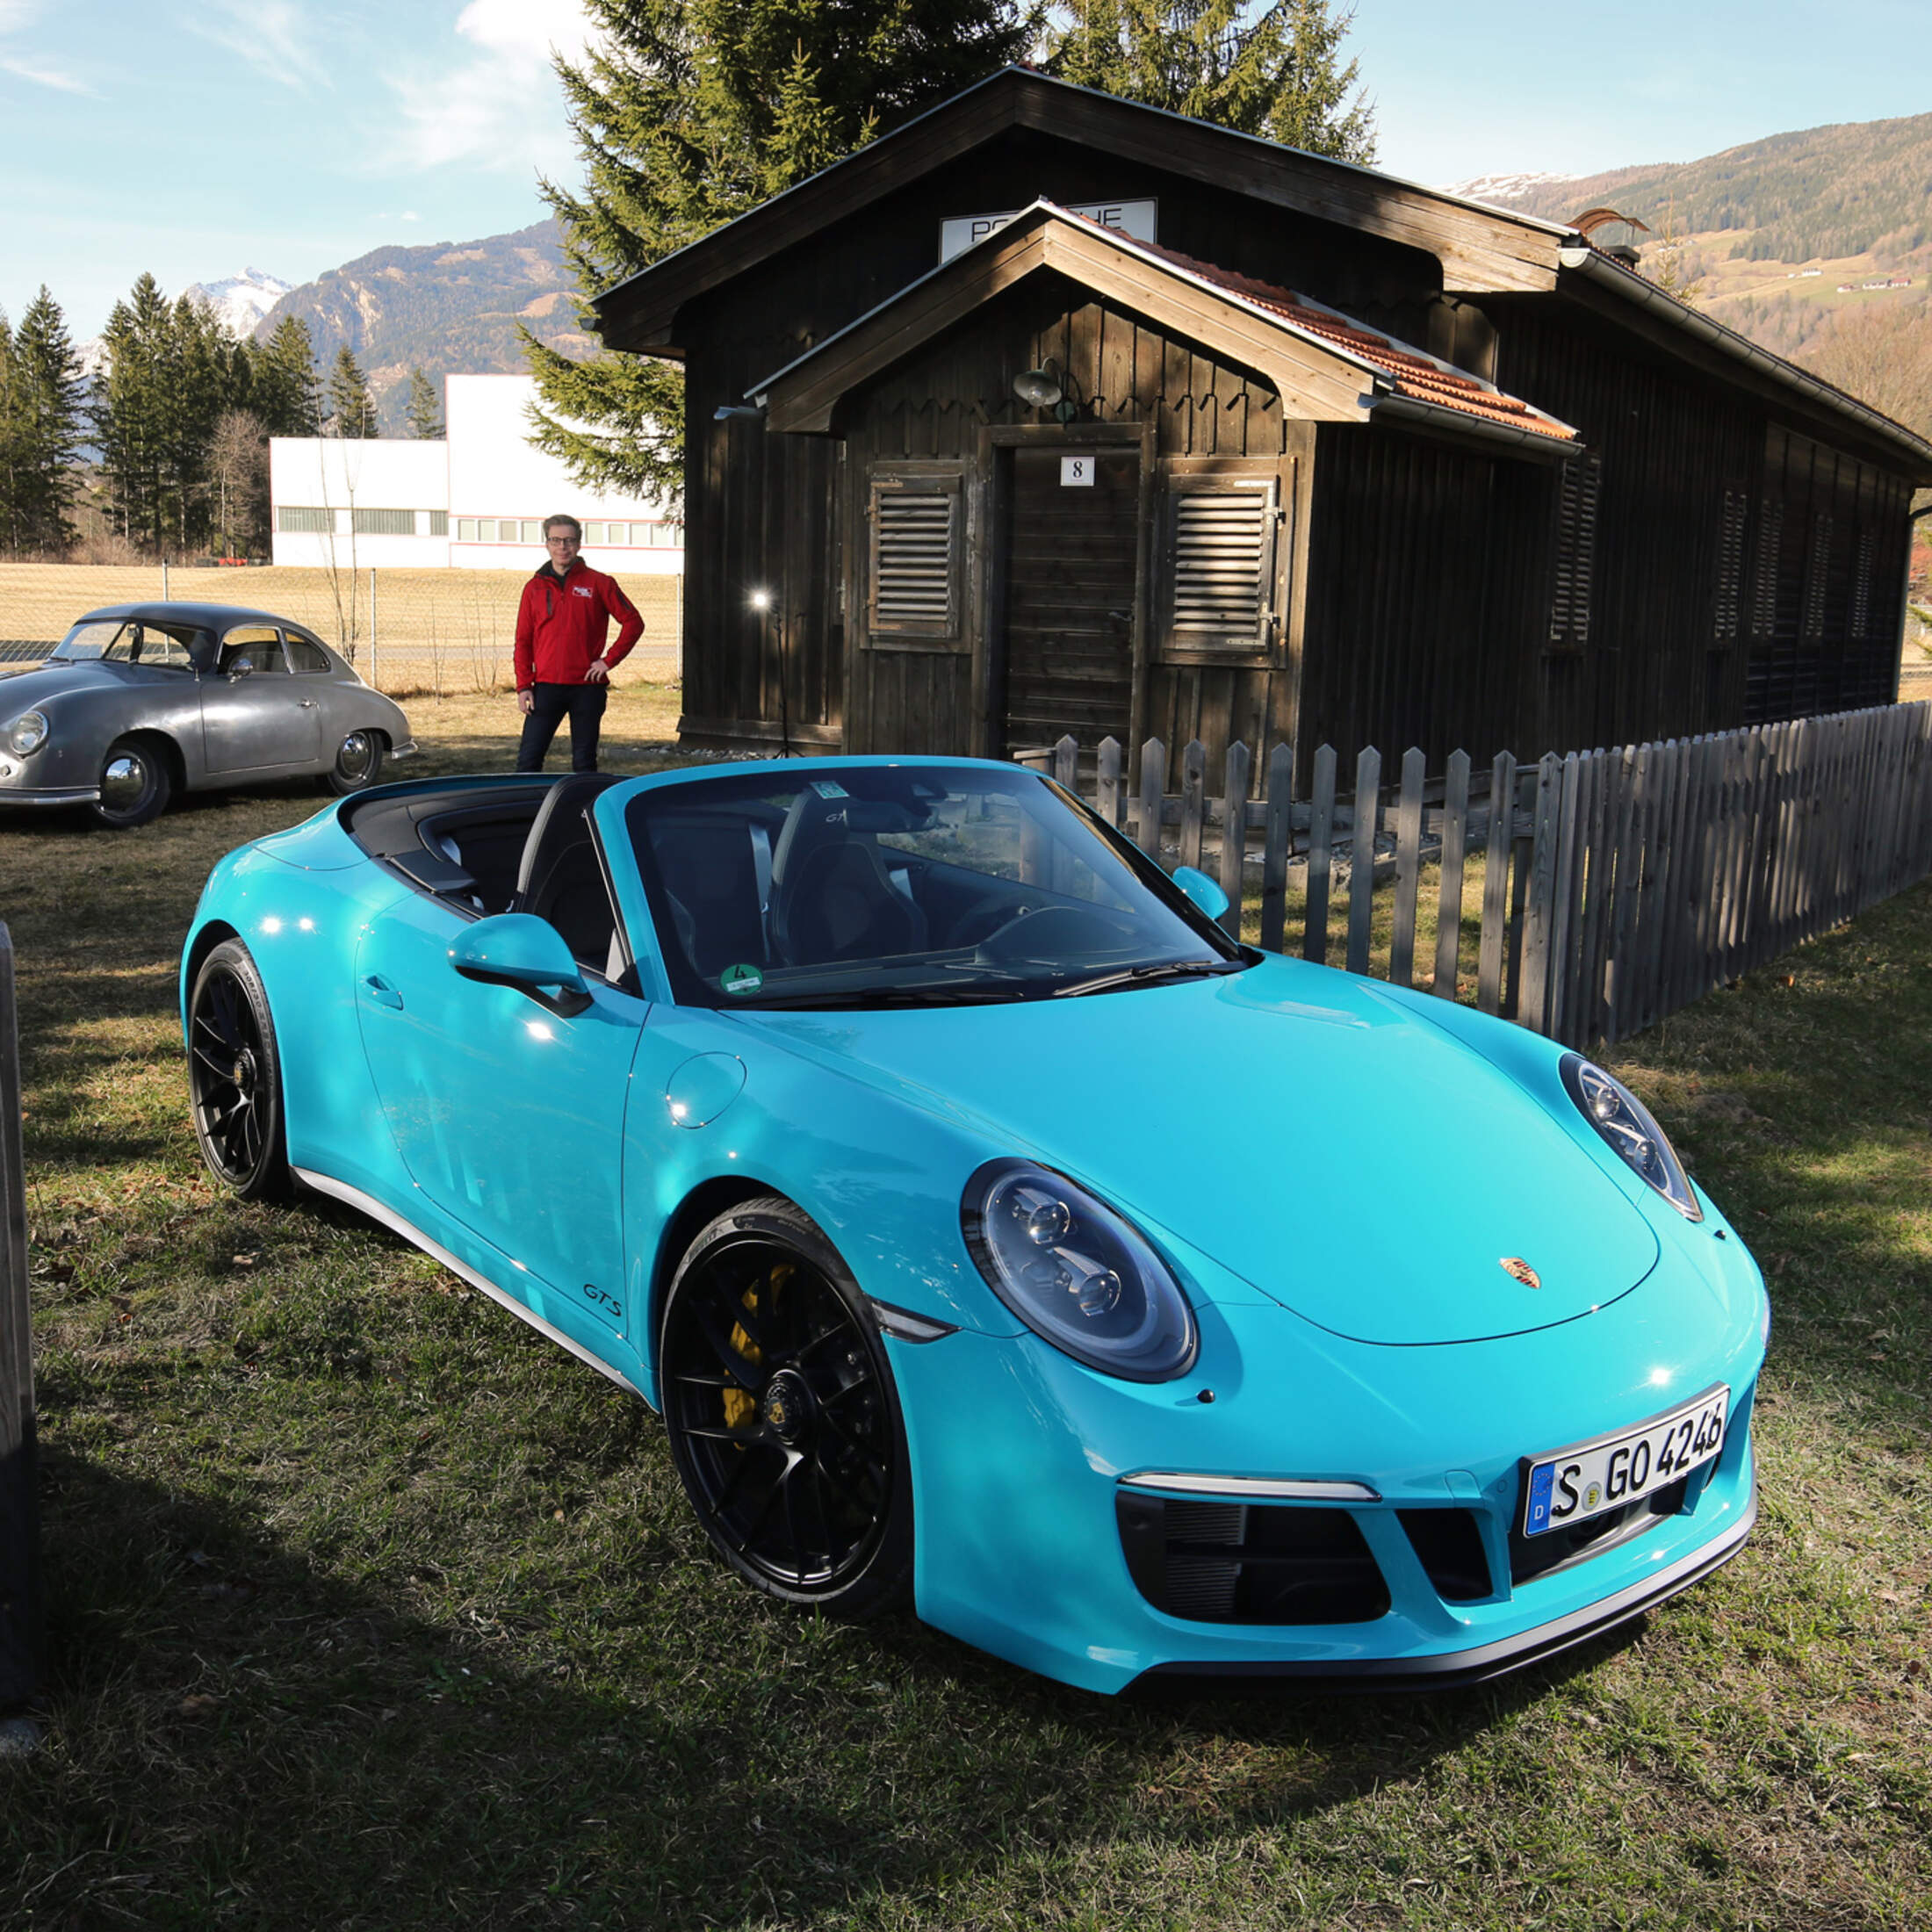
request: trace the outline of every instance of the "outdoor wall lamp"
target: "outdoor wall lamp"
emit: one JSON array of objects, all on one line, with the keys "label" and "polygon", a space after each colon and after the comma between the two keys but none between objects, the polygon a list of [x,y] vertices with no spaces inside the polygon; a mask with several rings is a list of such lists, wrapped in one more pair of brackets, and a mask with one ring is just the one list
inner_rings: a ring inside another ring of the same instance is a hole
[{"label": "outdoor wall lamp", "polygon": [[1011,388],[1018,400],[1028,407],[1051,409],[1056,421],[1063,425],[1071,422],[1079,413],[1079,403],[1067,393],[1076,386],[1070,375],[1063,375],[1050,357],[1040,368],[1025,371],[1014,378]]}]

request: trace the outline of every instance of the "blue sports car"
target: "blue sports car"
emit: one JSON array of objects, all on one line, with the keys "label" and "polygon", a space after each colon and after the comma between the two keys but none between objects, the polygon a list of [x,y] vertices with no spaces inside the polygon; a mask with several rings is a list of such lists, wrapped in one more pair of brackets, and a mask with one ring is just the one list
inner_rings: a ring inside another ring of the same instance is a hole
[{"label": "blue sports car", "polygon": [[773,1597],[854,1617],[909,1604],[925,1621],[1038,1672],[1108,1692],[1158,1672],[1444,1683],[1489,1676],[1633,1618],[1735,1554],[1755,1515],[1749,1418],[1770,1319],[1759,1270],[1634,1094],[1582,1057],[1463,1007],[1238,945],[1219,926],[1220,889],[1185,869],[1172,878],[1043,775],[981,761],[853,758],[746,764],[646,776],[434,780],[371,789],[225,857],[210,877],[187,940],[181,983],[194,1125],[208,1165],[246,1197],[303,1186],[353,1203],[662,1411],[678,1474],[724,1562]]}]

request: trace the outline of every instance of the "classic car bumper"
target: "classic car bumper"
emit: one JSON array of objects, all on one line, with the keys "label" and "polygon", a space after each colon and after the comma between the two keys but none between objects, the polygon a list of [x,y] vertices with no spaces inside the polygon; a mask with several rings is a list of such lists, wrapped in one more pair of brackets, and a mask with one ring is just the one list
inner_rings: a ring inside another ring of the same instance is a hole
[{"label": "classic car bumper", "polygon": [[99,798],[98,786],[83,786],[42,788],[23,788],[9,783],[5,771],[0,768],[0,808],[10,806],[64,806],[92,803]]}]

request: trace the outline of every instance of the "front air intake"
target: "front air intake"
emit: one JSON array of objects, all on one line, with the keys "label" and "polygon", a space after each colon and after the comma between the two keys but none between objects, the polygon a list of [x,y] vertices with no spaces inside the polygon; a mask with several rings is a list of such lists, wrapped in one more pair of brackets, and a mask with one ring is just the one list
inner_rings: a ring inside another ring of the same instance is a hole
[{"label": "front air intake", "polygon": [[1388,1613],[1390,1593],[1357,1524],[1346,1509],[1179,1501],[1121,1489],[1116,1495],[1117,1522],[1128,1568],[1140,1592],[1154,1607],[1177,1618],[1208,1623],[1278,1626],[1366,1623]]}]

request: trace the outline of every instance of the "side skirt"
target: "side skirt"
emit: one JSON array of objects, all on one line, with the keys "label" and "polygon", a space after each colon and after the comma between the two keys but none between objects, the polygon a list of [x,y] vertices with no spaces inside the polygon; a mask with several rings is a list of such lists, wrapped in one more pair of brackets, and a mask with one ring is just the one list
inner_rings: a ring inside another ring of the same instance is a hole
[{"label": "side skirt", "polygon": [[547,1337],[641,1400],[644,1393],[631,1380],[562,1330],[544,1320],[387,1206],[356,1187],[318,1171],[296,1167],[292,1171],[302,1183],[315,1191],[343,1201],[397,1234]]}]

